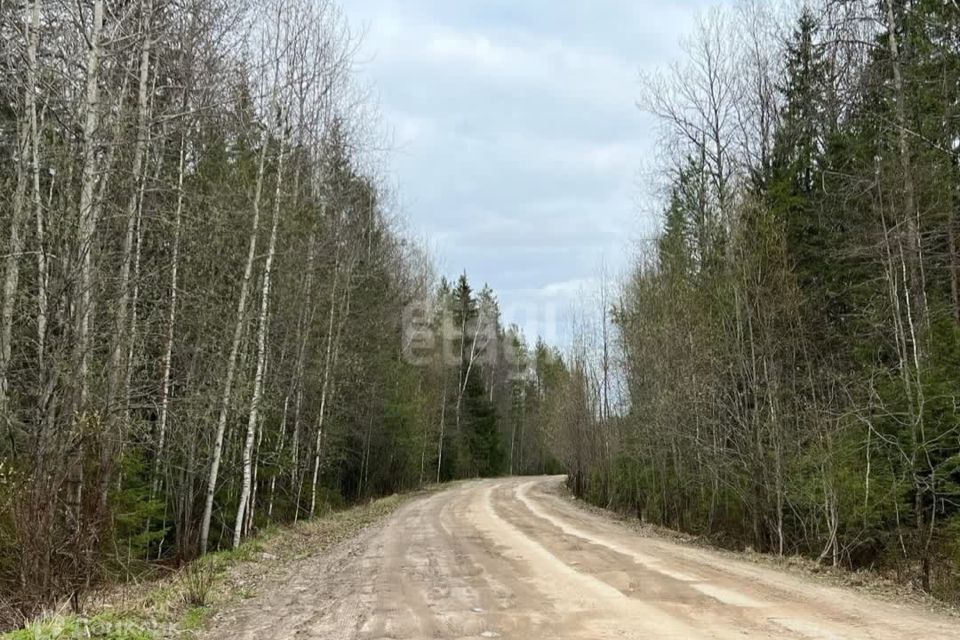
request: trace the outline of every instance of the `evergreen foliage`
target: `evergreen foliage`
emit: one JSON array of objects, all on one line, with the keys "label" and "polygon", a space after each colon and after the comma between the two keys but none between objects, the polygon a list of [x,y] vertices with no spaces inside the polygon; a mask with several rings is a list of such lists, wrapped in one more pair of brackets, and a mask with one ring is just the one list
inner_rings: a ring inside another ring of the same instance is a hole
[{"label": "evergreen foliage", "polygon": [[[724,544],[783,554],[802,554],[831,564],[886,569],[944,598],[960,598],[957,530],[960,519],[960,429],[956,399],[960,375],[960,247],[957,242],[957,164],[960,82],[960,14],[950,2],[885,0],[877,3],[804,3],[781,41],[756,33],[734,33],[707,18],[685,62],[649,84],[646,105],[663,124],[667,185],[662,228],[653,256],[638,261],[615,308],[627,396],[623,414],[604,421],[591,414],[590,433],[571,433],[569,446],[586,452],[565,460],[573,487],[582,495],[650,521],[708,536]],[[736,128],[715,116],[736,113]]]}]

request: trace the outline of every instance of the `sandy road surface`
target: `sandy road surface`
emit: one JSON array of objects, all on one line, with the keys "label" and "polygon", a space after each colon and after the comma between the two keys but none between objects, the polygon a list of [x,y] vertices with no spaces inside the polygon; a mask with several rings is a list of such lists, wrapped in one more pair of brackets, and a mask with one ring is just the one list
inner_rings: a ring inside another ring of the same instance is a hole
[{"label": "sandy road surface", "polygon": [[631,532],[622,525],[579,509],[555,493],[559,477],[503,479],[471,482],[409,502],[387,520],[324,558],[302,561],[281,580],[216,621],[209,637],[266,640],[286,638],[360,639],[395,638],[581,638],[634,638],[648,640],[664,638],[907,639],[960,638],[960,621],[906,606],[880,601],[714,553]]}]

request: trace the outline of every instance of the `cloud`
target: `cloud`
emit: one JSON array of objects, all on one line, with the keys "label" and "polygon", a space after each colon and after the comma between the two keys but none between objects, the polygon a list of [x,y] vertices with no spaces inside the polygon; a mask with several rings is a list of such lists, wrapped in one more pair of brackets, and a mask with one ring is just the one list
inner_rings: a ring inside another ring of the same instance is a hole
[{"label": "cloud", "polygon": [[501,310],[505,324],[519,326],[527,337],[531,337],[539,335],[552,344],[557,344],[561,341],[566,340],[579,311],[593,305],[595,296],[601,285],[600,279],[596,277],[576,277],[570,279],[552,282],[540,287],[521,289],[508,289],[501,293]]},{"label": "cloud", "polygon": [[420,54],[424,60],[438,66],[452,66],[465,73],[478,75],[498,83],[518,83],[529,89],[546,89],[571,95],[587,100],[594,99],[602,102],[612,94],[619,94],[633,86],[636,76],[635,64],[598,51],[572,45],[556,38],[532,34],[501,34],[495,37],[481,33],[443,28],[420,36],[425,36]]},{"label": "cloud", "polygon": [[596,277],[589,277],[585,278],[576,278],[564,281],[550,283],[536,291],[538,296],[547,299],[560,298],[567,298],[587,292],[593,292],[597,287],[600,280]]},{"label": "cloud", "polygon": [[493,42],[483,35],[444,30],[435,34],[425,43],[424,52],[427,57],[434,59],[443,64],[468,65],[475,70],[501,78],[508,76],[522,78],[532,71],[523,64],[531,62],[523,49],[507,46]]},{"label": "cloud", "polygon": [[650,218],[638,215],[638,169],[655,153],[653,123],[636,109],[639,69],[668,64],[677,53],[679,36],[692,26],[696,9],[711,0],[595,0],[589,3],[570,0],[353,0],[343,6],[352,22],[365,27],[364,59],[360,69],[377,87],[386,121],[396,145],[390,162],[411,227],[426,238],[450,276],[464,269],[478,285],[486,281],[498,292],[504,309],[536,303],[558,309],[582,298],[575,289],[593,287],[602,261],[615,272],[625,269],[632,238],[651,235]]},{"label": "cloud", "polygon": [[[443,80],[443,90],[449,92],[459,81],[466,81],[473,89],[471,98],[483,97],[477,90],[492,85],[502,88],[512,86],[524,89],[528,95],[547,92],[564,98],[596,103],[607,107],[630,107],[639,67],[636,61],[618,56],[592,44],[577,44],[553,34],[512,28],[453,25],[428,21],[416,11],[419,3],[413,2],[405,11],[395,3],[384,1],[378,11],[369,11],[367,41],[374,50],[372,61],[395,89],[432,86],[432,79]],[[447,100],[448,96],[429,91],[418,93],[422,98]],[[408,84],[415,77],[415,85]]]}]

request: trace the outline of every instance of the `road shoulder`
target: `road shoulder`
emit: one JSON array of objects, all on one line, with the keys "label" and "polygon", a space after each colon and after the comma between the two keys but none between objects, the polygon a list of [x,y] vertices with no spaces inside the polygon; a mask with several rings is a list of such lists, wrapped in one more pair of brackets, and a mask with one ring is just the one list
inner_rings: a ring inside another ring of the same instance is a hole
[{"label": "road shoulder", "polygon": [[164,638],[200,638],[209,636],[212,629],[243,610],[246,602],[289,580],[289,576],[307,567],[322,575],[323,569],[343,557],[398,509],[411,500],[436,490],[432,488],[379,499],[347,509],[327,513],[312,520],[265,529],[236,549],[211,553],[163,576],[106,587],[93,595],[85,602],[82,614],[70,614],[66,606],[41,617],[22,629],[0,636],[0,640],[33,640],[37,638],[107,637],[113,640],[152,640]]},{"label": "road shoulder", "polygon": [[846,589],[882,601],[921,608],[940,614],[960,619],[960,608],[935,598],[908,584],[900,582],[870,570],[853,571],[821,564],[812,559],[796,555],[779,557],[775,555],[750,550],[736,551],[719,546],[705,537],[693,535],[643,522],[633,516],[594,505],[574,496],[561,478],[557,482],[542,486],[541,490],[565,502],[580,511],[616,524],[632,534],[707,552],[729,560],[749,563],[756,566],[781,572],[819,585]]}]

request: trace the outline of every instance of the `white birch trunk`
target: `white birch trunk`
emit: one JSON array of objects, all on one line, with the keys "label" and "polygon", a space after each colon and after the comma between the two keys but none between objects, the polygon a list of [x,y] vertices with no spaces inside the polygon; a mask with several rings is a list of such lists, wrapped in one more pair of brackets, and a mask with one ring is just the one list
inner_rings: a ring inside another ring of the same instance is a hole
[{"label": "white birch trunk", "polygon": [[181,133],[178,167],[177,200],[174,217],[173,243],[171,261],[169,307],[167,321],[167,331],[164,351],[160,414],[159,418],[157,448],[155,457],[151,490],[151,498],[155,497],[160,485],[161,479],[160,469],[165,449],[167,425],[168,421],[173,349],[175,332],[178,297],[179,260],[184,192],[183,192],[185,165],[186,133]]},{"label": "white birch trunk", "polygon": [[343,330],[350,314],[351,294],[350,284],[353,267],[352,261],[347,265],[344,280],[343,307],[333,341],[332,360],[328,357],[326,362],[319,420],[316,442],[311,493],[311,505],[310,516],[315,515],[316,497],[320,467],[323,454],[323,441],[325,435],[323,425],[326,409],[327,400],[332,392],[333,384],[333,376],[336,369]]},{"label": "white birch trunk", "polygon": [[257,426],[257,432],[255,446],[253,454],[251,491],[248,502],[249,504],[244,517],[245,522],[243,527],[244,535],[249,535],[253,528],[258,491],[258,469],[263,433],[263,420],[259,419]]},{"label": "white birch trunk", "polygon": [[[16,184],[10,216],[10,227],[8,251],[5,262],[5,275],[3,289],[3,305],[0,311],[0,419],[6,420],[8,430],[12,429],[12,422],[8,405],[8,380],[7,376],[12,350],[12,335],[13,319],[19,281],[20,257],[23,250],[23,240],[20,234],[26,194],[27,173],[25,165],[29,118],[25,118],[18,124],[17,131],[18,164]],[[28,84],[26,94],[33,94],[33,89]]]},{"label": "white birch trunk", "polygon": [[264,133],[261,143],[262,147],[258,167],[253,206],[253,219],[248,251],[235,318],[235,328],[228,359],[214,444],[214,448],[207,485],[205,505],[201,522],[200,537],[200,554],[207,552],[210,525],[226,426],[232,389],[240,343],[243,337],[244,321],[257,243],[260,214],[260,204],[265,167],[268,138]]},{"label": "white birch trunk", "polygon": [[[312,231],[308,251],[306,280],[305,285],[304,306],[302,311],[298,328],[299,339],[297,360],[293,388],[295,395],[295,403],[291,455],[291,487],[297,482],[299,465],[299,454],[300,424],[303,395],[303,376],[306,356],[313,319],[314,310],[313,305],[313,286],[316,237]],[[325,217],[324,208],[321,212],[321,218]]]},{"label": "white birch trunk", "polygon": [[324,365],[324,371],[321,391],[321,395],[316,438],[314,450],[314,460],[311,487],[311,496],[310,517],[314,517],[316,502],[316,490],[318,481],[326,404],[331,375],[336,305],[336,295],[340,263],[339,242],[335,256],[334,275],[331,291]]},{"label": "white birch trunk", "polygon": [[[141,6],[143,30],[139,65],[138,110],[132,169],[134,180],[134,187],[129,197],[126,212],[126,230],[124,241],[118,300],[115,321],[115,333],[110,365],[108,407],[108,411],[112,413],[116,410],[118,388],[121,377],[124,373],[123,358],[124,349],[128,341],[131,269],[134,258],[135,245],[141,202],[141,196],[145,179],[144,158],[148,135],[148,116],[150,102],[148,98],[148,91],[151,41],[150,22],[152,10],[152,0],[144,0]],[[125,417],[121,417],[121,422],[125,422]]]},{"label": "white birch trunk", "polygon": [[48,284],[47,265],[45,246],[44,215],[40,187],[40,136],[36,105],[37,83],[37,52],[39,36],[41,0],[35,0],[32,7],[29,35],[27,81],[27,111],[30,122],[33,201],[37,239],[37,359],[41,388],[45,383],[45,346],[48,300],[47,288]]},{"label": "white birch trunk", "polygon": [[[281,424],[281,431],[277,451],[277,456],[278,460],[282,458],[285,443],[289,398],[288,394],[284,400]],[[268,521],[272,519],[276,485],[276,481],[278,473],[274,472],[271,476],[269,498],[267,514]]]},{"label": "white birch trunk", "polygon": [[[477,349],[477,342],[483,323],[483,302],[478,303],[478,313],[477,322],[471,344],[469,359],[465,371],[463,372],[458,390],[456,406],[456,424],[459,432],[463,399],[471,371],[474,364],[479,353]],[[464,339],[461,333],[461,353],[463,350]]]},{"label": "white birch trunk", "polygon": [[274,195],[273,212],[271,231],[262,281],[261,301],[257,341],[257,358],[253,392],[248,419],[243,456],[243,478],[240,498],[234,527],[233,548],[239,546],[243,530],[244,516],[251,494],[252,472],[252,453],[258,422],[266,358],[266,341],[271,275],[275,251],[280,209],[280,201],[283,177],[284,144],[281,138],[278,159],[276,186]]},{"label": "white birch trunk", "polygon": [[99,126],[99,90],[100,40],[103,26],[104,12],[103,0],[95,0],[93,8],[93,21],[89,40],[89,48],[86,65],[86,85],[84,107],[85,114],[82,134],[83,152],[77,245],[79,269],[79,302],[77,306],[76,349],[78,394],[76,400],[76,410],[81,413],[86,409],[88,392],[88,378],[90,354],[90,336],[94,283],[92,257],[92,248],[97,222],[98,207],[95,198],[95,188],[97,181],[97,153],[95,137]]}]

